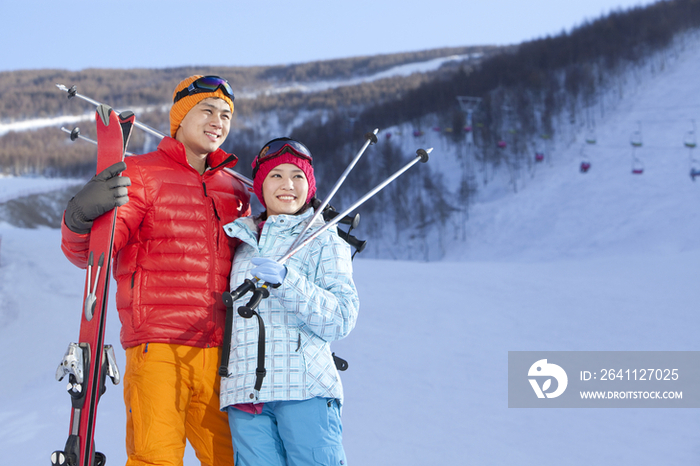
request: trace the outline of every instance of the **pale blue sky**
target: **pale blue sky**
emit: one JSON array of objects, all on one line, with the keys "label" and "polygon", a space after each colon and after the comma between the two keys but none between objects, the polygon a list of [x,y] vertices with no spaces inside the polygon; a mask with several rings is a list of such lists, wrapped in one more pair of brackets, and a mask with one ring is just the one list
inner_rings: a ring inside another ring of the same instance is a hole
[{"label": "pale blue sky", "polygon": [[3,2],[0,23],[0,71],[23,69],[52,68],[75,70],[94,67],[105,68],[158,68],[188,65],[217,65],[238,66],[284,64],[345,57],[420,50],[449,46],[493,44],[504,45],[556,34],[616,9],[652,4],[654,0],[396,0],[310,1],[255,0],[206,2],[201,0],[127,0],[115,1],[85,0],[9,0]]}]

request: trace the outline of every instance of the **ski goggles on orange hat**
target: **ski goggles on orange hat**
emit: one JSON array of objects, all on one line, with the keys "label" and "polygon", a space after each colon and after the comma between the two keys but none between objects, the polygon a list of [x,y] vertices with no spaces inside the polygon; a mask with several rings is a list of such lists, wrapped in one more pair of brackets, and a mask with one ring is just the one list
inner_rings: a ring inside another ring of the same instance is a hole
[{"label": "ski goggles on orange hat", "polygon": [[291,153],[298,157],[308,161],[310,165],[313,165],[313,160],[310,150],[302,143],[287,137],[274,139],[265,144],[256,157],[253,162],[253,176],[254,178],[260,165],[285,153]]},{"label": "ski goggles on orange hat", "polygon": [[174,98],[173,103],[177,102],[184,97],[201,93],[212,93],[219,89],[221,89],[223,93],[233,101],[234,99],[234,93],[229,83],[224,79],[217,76],[204,76],[194,81],[187,87],[176,94]]}]

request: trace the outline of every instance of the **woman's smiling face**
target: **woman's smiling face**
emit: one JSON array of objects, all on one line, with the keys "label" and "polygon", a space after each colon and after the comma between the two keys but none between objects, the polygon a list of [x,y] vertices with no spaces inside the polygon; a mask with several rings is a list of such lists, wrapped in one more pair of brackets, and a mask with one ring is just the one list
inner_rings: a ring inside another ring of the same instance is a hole
[{"label": "woman's smiling face", "polygon": [[268,216],[283,214],[293,215],[301,209],[306,202],[308,191],[308,182],[304,173],[300,168],[293,164],[285,163],[277,166],[270,171],[263,182],[262,190]]}]

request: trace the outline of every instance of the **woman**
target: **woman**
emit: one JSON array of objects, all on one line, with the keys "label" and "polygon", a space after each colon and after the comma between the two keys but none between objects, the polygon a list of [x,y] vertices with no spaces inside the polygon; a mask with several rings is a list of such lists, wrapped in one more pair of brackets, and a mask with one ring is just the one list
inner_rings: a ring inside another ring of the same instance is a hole
[{"label": "woman", "polygon": [[[288,138],[279,138],[266,143],[253,162],[254,192],[266,210],[260,216],[241,218],[225,226],[226,234],[241,241],[236,250],[231,275],[232,289],[253,276],[270,284],[270,296],[261,302],[257,311],[265,326],[265,375],[259,391],[255,390],[259,331],[257,319],[247,319],[236,315],[233,321],[229,376],[221,381],[221,405],[228,413],[234,448],[236,466],[273,465],[346,464],[340,416],[343,394],[341,381],[333,360],[329,342],[343,338],[355,327],[359,305],[357,293],[352,277],[350,247],[338,236],[335,228],[329,229],[310,242],[283,264],[276,261],[287,253],[315,212],[310,204],[316,190],[311,152],[302,143]],[[324,224],[320,217],[306,231],[304,238]],[[234,309],[247,303],[248,294],[234,304]]]}]

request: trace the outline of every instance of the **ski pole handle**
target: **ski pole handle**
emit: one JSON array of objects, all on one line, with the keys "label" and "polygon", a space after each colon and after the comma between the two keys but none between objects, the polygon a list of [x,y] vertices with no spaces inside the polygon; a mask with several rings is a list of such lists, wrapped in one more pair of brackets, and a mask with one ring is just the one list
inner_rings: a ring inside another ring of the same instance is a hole
[{"label": "ski pole handle", "polygon": [[245,279],[244,283],[239,286],[233,293],[224,293],[224,299],[226,305],[226,295],[231,301],[231,306],[232,308],[233,301],[237,300],[249,292],[255,290],[256,286],[256,281],[249,279]]},{"label": "ski pole handle", "polygon": [[[358,227],[360,220],[360,214],[358,213],[352,216],[349,215],[339,220],[339,224],[349,225],[350,229],[355,229]],[[326,221],[331,220],[338,216],[339,212],[333,210],[328,212],[324,214],[324,218]]]},{"label": "ski pole handle", "polygon": [[360,240],[354,236],[338,228],[338,235],[344,240],[351,246],[354,247],[357,253],[361,253],[365,248],[367,244],[367,240]]},{"label": "ski pole handle", "polygon": [[254,291],[252,296],[250,300],[246,306],[242,306],[238,308],[238,312],[240,316],[246,318],[250,318],[254,315],[254,311],[258,306],[262,300],[268,298],[270,293],[269,294],[268,284],[266,283]]}]

